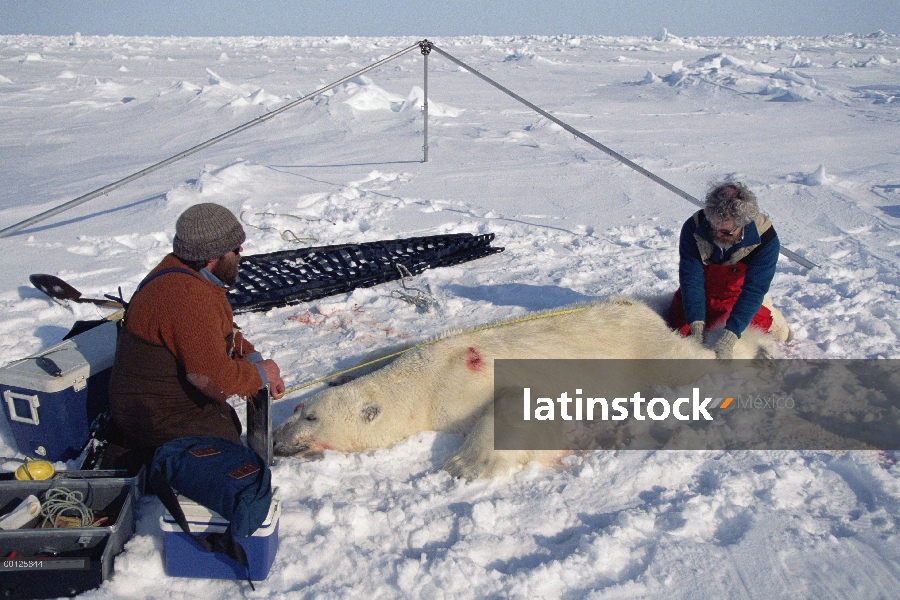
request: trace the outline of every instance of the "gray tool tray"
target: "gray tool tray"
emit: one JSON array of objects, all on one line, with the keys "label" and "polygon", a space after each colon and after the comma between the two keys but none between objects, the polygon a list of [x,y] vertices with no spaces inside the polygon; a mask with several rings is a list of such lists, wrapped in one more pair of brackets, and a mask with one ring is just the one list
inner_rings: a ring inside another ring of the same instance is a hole
[{"label": "gray tool tray", "polygon": [[[53,486],[82,492],[85,504],[93,510],[113,515],[103,526],[64,528],[23,529],[0,531],[0,598],[50,598],[75,594],[97,587],[112,575],[114,557],[121,552],[126,541],[133,535],[135,528],[134,506],[137,500],[136,483],[143,478],[142,473],[136,478],[81,478],[74,472],[67,476],[41,481],[0,481],[0,515],[8,512],[29,495],[33,494],[43,501],[44,493]],[[50,558],[38,568],[29,568],[28,558]],[[11,560],[11,555],[21,562]]]}]

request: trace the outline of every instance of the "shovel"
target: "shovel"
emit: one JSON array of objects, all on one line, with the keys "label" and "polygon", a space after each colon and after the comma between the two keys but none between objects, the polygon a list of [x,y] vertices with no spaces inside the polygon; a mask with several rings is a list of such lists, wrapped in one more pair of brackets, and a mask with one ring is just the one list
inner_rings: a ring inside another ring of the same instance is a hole
[{"label": "shovel", "polygon": [[58,277],[46,274],[33,274],[29,276],[30,282],[38,289],[53,299],[62,300],[67,300],[78,303],[88,303],[106,307],[118,308],[122,308],[122,303],[113,299],[105,299],[83,298],[81,292],[76,289],[69,284]]}]

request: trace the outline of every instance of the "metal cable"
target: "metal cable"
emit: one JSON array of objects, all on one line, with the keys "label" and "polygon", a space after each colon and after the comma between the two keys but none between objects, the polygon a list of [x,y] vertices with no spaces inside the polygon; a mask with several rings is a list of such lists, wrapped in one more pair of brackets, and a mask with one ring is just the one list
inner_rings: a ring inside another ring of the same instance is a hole
[{"label": "metal cable", "polygon": [[[622,155],[550,114],[542,109],[461,61],[426,40],[431,49],[506,94],[520,102],[564,129],[574,135],[672,192],[695,205],[704,208],[704,203],[695,197],[628,159]],[[782,247],[780,252],[788,258],[809,269],[816,267],[815,264],[793,252]]]},{"label": "metal cable", "polygon": [[[426,87],[427,83],[427,57],[432,49],[454,63],[558,125],[567,131],[691,203],[703,208],[703,202],[594,139],[564,122],[444,51],[426,39],[416,43],[400,51],[333,83],[220,135],[120,180],[4,229],[0,231],[0,239],[24,228],[108,193],[126,184],[274,117],[279,114],[401,56],[417,48],[421,51],[426,61]],[[780,253],[808,269],[818,266],[792,251],[782,247]],[[426,132],[424,162],[427,162],[427,136]],[[427,91],[424,105],[427,112]]]},{"label": "metal cable", "polygon": [[108,193],[130,182],[142,177],[254,126],[262,123],[289,109],[294,107],[401,56],[415,49],[420,49],[420,41],[388,57],[378,61],[343,78],[266,114],[256,118],[180,153],[108,185],[6,228],[0,231],[0,239],[31,225],[82,204],[97,197]]}]

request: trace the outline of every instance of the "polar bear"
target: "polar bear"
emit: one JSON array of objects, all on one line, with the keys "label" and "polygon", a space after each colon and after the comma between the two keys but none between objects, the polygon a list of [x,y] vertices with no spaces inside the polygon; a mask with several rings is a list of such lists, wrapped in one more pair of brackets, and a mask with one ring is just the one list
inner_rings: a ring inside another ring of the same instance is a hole
[{"label": "polar bear", "polygon": [[[343,385],[324,390],[297,406],[294,413],[274,433],[274,453],[283,456],[305,456],[319,454],[326,449],[354,452],[390,446],[418,432],[432,430],[467,434],[465,442],[443,467],[453,475],[468,478],[501,476],[533,460],[549,465],[561,457],[564,451],[494,450],[493,427],[493,360],[500,359],[675,359],[714,358],[714,351],[669,329],[660,315],[641,301],[622,297],[611,297],[589,303],[567,307],[461,333],[444,335],[409,350],[386,366]],[[777,349],[774,340],[757,329],[748,329],[736,344],[734,358],[774,357]]]}]

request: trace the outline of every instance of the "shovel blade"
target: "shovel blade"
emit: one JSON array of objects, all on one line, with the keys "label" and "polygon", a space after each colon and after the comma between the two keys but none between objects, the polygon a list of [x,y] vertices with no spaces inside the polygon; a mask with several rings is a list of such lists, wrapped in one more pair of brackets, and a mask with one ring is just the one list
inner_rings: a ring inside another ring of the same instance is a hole
[{"label": "shovel blade", "polygon": [[76,289],[66,282],[59,278],[48,274],[33,274],[28,277],[32,285],[44,293],[52,298],[63,300],[69,300],[78,301],[82,294]]},{"label": "shovel blade", "polygon": [[50,297],[59,300],[67,300],[78,303],[88,303],[106,307],[122,308],[122,303],[114,300],[105,299],[83,298],[81,292],[66,282],[59,278],[48,274],[33,274],[29,276],[30,282],[38,289]]}]

